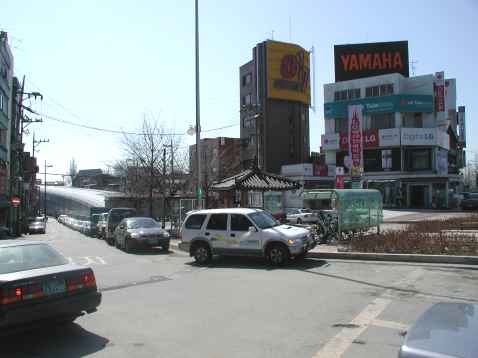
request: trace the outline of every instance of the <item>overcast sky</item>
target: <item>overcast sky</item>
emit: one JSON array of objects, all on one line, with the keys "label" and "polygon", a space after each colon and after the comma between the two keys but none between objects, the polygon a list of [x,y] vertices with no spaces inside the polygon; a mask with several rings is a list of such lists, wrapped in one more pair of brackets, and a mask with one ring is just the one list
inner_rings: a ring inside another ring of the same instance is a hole
[{"label": "overcast sky", "polygon": [[[194,63],[194,0],[156,1],[84,0],[80,1],[56,0],[2,0],[0,15],[0,28],[9,33],[15,59],[15,74],[19,77],[26,75],[26,91],[40,90],[45,96],[43,102],[31,102],[32,107],[51,117],[101,128],[131,131],[139,130],[144,113],[154,116],[173,132],[184,133],[195,120]],[[316,50],[316,88],[317,112],[310,115],[311,150],[318,151],[323,130],[323,84],[334,82],[333,45],[348,43],[407,40],[416,76],[444,70],[447,78],[457,78],[458,105],[466,105],[467,117],[468,149],[478,152],[477,125],[478,108],[476,90],[478,75],[475,64],[478,56],[477,26],[478,4],[477,0],[447,1],[317,1],[255,0],[225,1],[200,0],[201,114],[203,130],[236,124],[233,128],[206,133],[202,136],[239,136],[239,66],[251,59],[253,46],[269,38],[295,42],[308,49],[314,46]],[[69,160],[74,157],[80,169],[103,167],[121,157],[121,136],[72,126],[45,118],[43,123],[29,126],[30,135],[25,136],[27,150],[31,150],[32,132],[39,138],[49,139],[51,143],[41,144],[38,157],[41,164],[45,159],[55,166],[50,171],[67,172]],[[194,137],[183,135],[183,146],[193,143]]]}]

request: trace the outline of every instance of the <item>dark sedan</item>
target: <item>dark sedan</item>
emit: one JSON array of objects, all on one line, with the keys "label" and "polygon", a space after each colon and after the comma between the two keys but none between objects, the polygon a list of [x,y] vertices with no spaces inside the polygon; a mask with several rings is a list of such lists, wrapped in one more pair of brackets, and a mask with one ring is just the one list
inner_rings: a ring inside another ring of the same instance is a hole
[{"label": "dark sedan", "polygon": [[97,288],[95,276],[92,269],[70,263],[63,256],[46,243],[21,240],[5,240],[0,245],[0,332],[4,334],[39,323],[46,321],[63,322],[71,322],[83,314],[95,312],[101,301],[101,294]]},{"label": "dark sedan", "polygon": [[162,229],[161,224],[152,218],[144,217],[133,217],[131,218],[123,219],[115,230],[114,235],[114,240],[116,247],[122,248],[127,252],[129,252],[133,249],[141,247],[149,247],[160,246],[165,251],[169,251],[170,239],[170,235],[166,230]]},{"label": "dark sedan", "polygon": [[478,193],[463,193],[463,198],[461,202],[461,208],[464,210],[478,210]]}]

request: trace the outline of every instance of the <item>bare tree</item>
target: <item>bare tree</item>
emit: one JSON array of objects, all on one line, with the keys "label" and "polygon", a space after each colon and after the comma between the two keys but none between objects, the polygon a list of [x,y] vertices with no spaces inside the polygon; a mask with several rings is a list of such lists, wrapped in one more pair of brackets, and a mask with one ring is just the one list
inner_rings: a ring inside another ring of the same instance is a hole
[{"label": "bare tree", "polygon": [[130,195],[140,197],[148,195],[149,209],[149,215],[153,217],[153,197],[155,192],[161,193],[163,197],[163,206],[166,201],[167,194],[171,195],[182,189],[180,177],[183,172],[184,165],[182,161],[184,156],[180,148],[181,138],[166,132],[163,126],[159,125],[157,120],[152,117],[145,116],[142,125],[142,130],[140,135],[130,134],[125,134],[122,143],[125,158],[117,162],[112,166],[117,175],[123,177],[124,181],[124,190]]}]

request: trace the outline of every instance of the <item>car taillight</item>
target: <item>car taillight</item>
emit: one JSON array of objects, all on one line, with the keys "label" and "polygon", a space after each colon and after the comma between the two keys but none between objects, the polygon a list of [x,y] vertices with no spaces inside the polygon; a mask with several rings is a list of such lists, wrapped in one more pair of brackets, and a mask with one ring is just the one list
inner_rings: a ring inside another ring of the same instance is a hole
[{"label": "car taillight", "polygon": [[96,281],[94,273],[91,271],[84,271],[86,272],[82,272],[78,275],[67,280],[67,288],[68,292],[72,292],[80,289],[87,288],[96,288]]},{"label": "car taillight", "polygon": [[44,295],[41,285],[35,283],[33,284],[23,285],[22,287],[6,288],[0,289],[0,304],[10,304],[18,302],[24,300],[28,300],[43,297]]}]

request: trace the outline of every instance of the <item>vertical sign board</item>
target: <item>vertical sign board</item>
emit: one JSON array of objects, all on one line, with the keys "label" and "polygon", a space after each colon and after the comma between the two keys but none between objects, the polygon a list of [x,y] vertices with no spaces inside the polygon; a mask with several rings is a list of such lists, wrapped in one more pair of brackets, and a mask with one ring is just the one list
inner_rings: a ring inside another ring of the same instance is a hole
[{"label": "vertical sign board", "polygon": [[458,115],[457,113],[458,118],[459,138],[460,142],[463,143],[463,146],[466,146],[466,131],[465,112],[465,106],[459,106],[458,109]]},{"label": "vertical sign board", "polygon": [[338,166],[336,168],[336,189],[344,189],[344,167]]},{"label": "vertical sign board", "polygon": [[435,77],[434,85],[435,99],[435,109],[437,121],[438,123],[442,123],[446,121],[445,108],[445,85],[444,72],[442,71],[440,72],[436,72]]},{"label": "vertical sign board", "polygon": [[363,165],[363,138],[362,133],[363,113],[363,105],[349,105],[348,108],[348,117],[349,139],[349,155],[351,162],[351,173],[352,177],[360,177],[362,171]]}]

